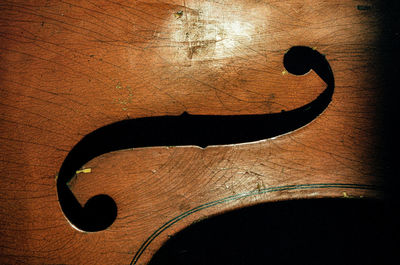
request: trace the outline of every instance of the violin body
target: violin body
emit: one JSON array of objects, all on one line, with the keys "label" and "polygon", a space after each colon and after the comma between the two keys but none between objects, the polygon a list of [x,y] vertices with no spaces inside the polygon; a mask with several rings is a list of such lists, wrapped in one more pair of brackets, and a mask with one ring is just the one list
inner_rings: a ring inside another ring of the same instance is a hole
[{"label": "violin body", "polygon": [[[168,238],[192,223],[220,213],[260,203],[298,199],[337,198],[382,198],[382,164],[377,154],[381,151],[379,112],[382,96],[380,76],[371,74],[377,64],[380,17],[374,1],[243,1],[168,0],[120,1],[3,1],[0,5],[0,110],[1,253],[0,264],[146,264]],[[97,215],[85,224],[85,203],[97,194],[106,195],[115,215],[105,226],[91,227]],[[284,63],[285,56],[296,49],[300,47],[302,60],[318,61],[319,67],[312,65],[299,72]],[[130,145],[106,147],[118,139],[137,139]],[[306,121],[285,128],[285,121],[295,122],[298,116]],[[267,132],[254,138],[245,138],[258,130]],[[254,123],[242,122],[257,117]],[[242,130],[244,137],[234,138]],[[196,130],[189,130],[196,124],[200,124]],[[268,130],[279,131],[268,136]],[[220,140],[212,140],[219,132]]]}]

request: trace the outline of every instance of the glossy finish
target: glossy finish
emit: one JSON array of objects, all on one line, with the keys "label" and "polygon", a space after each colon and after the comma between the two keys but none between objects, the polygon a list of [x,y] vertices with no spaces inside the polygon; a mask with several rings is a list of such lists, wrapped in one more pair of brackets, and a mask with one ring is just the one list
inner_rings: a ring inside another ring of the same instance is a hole
[{"label": "glossy finish", "polygon": [[[376,123],[381,96],[379,76],[373,74],[377,60],[375,52],[379,35],[379,14],[370,1],[248,1],[242,0],[220,1],[76,1],[1,1],[0,6],[0,183],[1,200],[0,215],[1,248],[0,263],[59,264],[146,264],[167,238],[196,221],[218,213],[255,204],[281,200],[338,197],[380,197],[381,171],[378,154],[381,148],[378,136],[380,131]],[[330,104],[322,114],[306,126],[284,135],[254,143],[206,147],[173,147],[165,146],[124,150],[105,154],[89,161],[68,186],[81,204],[96,194],[107,194],[113,198],[118,208],[117,220],[104,231],[86,233],[73,228],[63,214],[59,204],[56,182],[61,165],[72,148],[86,135],[106,125],[126,119],[168,115],[179,115],[185,111],[194,115],[222,115],[269,114],[296,109],[312,101],[326,89],[326,83],[313,71],[301,76],[291,75],[283,66],[283,55],[293,46],[307,46],[326,56],[335,78],[335,90]]]}]

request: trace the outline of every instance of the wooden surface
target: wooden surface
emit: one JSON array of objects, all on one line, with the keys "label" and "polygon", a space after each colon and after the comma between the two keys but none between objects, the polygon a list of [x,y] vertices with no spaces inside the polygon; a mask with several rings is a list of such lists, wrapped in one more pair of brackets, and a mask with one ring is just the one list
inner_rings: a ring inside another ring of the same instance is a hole
[{"label": "wooden surface", "polygon": [[[378,75],[371,74],[376,67],[380,19],[373,1],[246,1],[242,0],[220,1],[76,1],[1,1],[0,6],[0,200],[1,264],[146,264],[168,237],[194,222],[222,212],[259,203],[300,198],[348,197],[380,197],[381,170],[377,155],[380,148],[377,110],[381,101],[382,92]],[[283,66],[283,56],[292,46],[307,46],[326,56],[335,78],[335,85],[332,101],[322,114],[306,126],[280,136],[247,144],[200,147],[191,146],[181,147],[165,146],[123,150],[105,154],[90,160],[68,185],[82,205],[95,194],[107,194],[113,198],[118,208],[117,220],[104,231],[88,233],[73,228],[63,214],[58,199],[56,181],[61,165],[72,148],[86,135],[101,127],[122,120],[184,113],[211,115],[269,114],[296,109],[317,98],[327,85],[314,71],[298,76],[288,73]]]}]

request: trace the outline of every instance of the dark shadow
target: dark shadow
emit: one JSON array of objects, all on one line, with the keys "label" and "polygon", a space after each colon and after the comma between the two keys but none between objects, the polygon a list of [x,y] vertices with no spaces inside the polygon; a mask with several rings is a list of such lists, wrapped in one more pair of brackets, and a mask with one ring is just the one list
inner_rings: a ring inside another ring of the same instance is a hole
[{"label": "dark shadow", "polygon": [[386,221],[385,225],[387,248],[391,256],[398,258],[400,255],[397,247],[400,243],[400,233],[399,229],[400,219],[400,203],[399,199],[400,171],[398,164],[400,143],[399,138],[400,134],[399,123],[399,76],[400,78],[399,65],[400,33],[400,1],[396,0],[388,0],[384,1],[376,1],[374,8],[378,8],[379,32],[379,37],[378,48],[376,53],[377,59],[376,67],[371,75],[377,75],[381,83],[379,90],[382,96],[379,103],[379,118],[376,122],[376,127],[380,129],[380,138],[383,148],[380,154],[381,171],[380,173],[385,182],[385,213]]},{"label": "dark shadow", "polygon": [[[361,264],[365,265],[388,264],[384,252],[383,202],[379,201],[359,199],[321,199],[319,200],[303,200],[280,202],[254,206],[216,216],[192,225],[171,238],[166,243],[153,257],[149,265],[225,265],[294,264]],[[398,264],[400,260],[395,260],[393,264]]]}]

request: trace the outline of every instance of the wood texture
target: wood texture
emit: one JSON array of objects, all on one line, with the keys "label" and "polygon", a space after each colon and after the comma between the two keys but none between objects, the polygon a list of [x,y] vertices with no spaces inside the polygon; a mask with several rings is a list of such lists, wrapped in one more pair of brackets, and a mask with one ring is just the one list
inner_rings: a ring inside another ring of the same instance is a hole
[{"label": "wood texture", "polygon": [[[258,203],[301,198],[345,197],[379,197],[380,167],[377,154],[380,148],[377,110],[382,92],[378,76],[371,74],[376,67],[376,52],[379,33],[379,17],[372,1],[250,1],[154,0],[134,1],[1,1],[0,6],[0,200],[1,264],[145,264],[168,237],[194,222],[225,211]],[[92,196],[101,193],[110,195],[118,205],[117,221],[105,231],[86,233],[73,228],[63,214],[58,203],[56,177],[67,154],[84,136],[101,127],[120,120],[165,115],[178,115],[185,111],[192,114],[227,115],[274,113],[295,109],[314,100],[327,86],[313,71],[303,76],[288,74],[282,62],[285,51],[297,45],[312,47],[327,57],[335,77],[335,90],[332,101],[324,113],[305,127],[278,137],[248,144],[206,147],[158,147],[123,150],[99,156],[84,166],[88,173],[80,172],[70,184],[70,188],[82,204]]]}]

